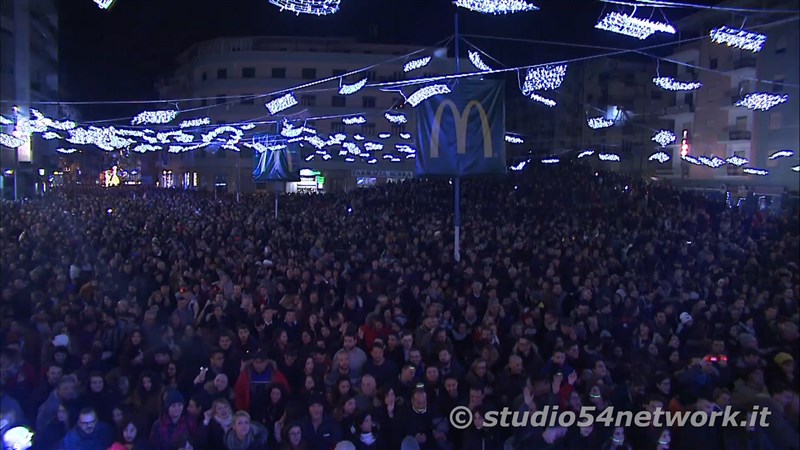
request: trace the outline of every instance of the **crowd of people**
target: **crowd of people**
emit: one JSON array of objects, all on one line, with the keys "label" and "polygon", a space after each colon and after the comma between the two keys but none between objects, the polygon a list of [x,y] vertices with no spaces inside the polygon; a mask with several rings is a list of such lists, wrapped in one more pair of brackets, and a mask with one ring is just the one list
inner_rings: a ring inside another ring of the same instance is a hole
[{"label": "crowd of people", "polygon": [[[688,191],[576,165],[530,169],[503,179],[476,179],[462,182],[461,260],[453,259],[453,186],[446,180],[409,180],[346,193],[282,196],[278,220],[272,217],[272,197],[223,195],[160,189],[61,190],[40,198],[0,206],[2,354],[2,430],[23,426],[33,431],[34,450],[244,450],[419,449],[423,450],[666,449],[797,449],[800,443],[797,369],[800,286],[800,224],[797,211],[750,211]],[[594,410],[700,412],[707,414],[729,407],[748,415],[755,405],[770,409],[769,426],[646,427],[598,422],[588,426],[486,427],[485,413],[503,408],[533,412],[557,406],[563,412],[594,406]],[[458,406],[469,408],[475,420],[464,430],[450,425],[449,414]]]}]

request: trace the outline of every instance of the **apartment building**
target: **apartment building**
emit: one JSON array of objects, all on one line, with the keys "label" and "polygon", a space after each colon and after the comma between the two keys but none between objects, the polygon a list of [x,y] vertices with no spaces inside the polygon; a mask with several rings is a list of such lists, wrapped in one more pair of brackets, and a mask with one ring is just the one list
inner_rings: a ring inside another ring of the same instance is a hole
[{"label": "apartment building", "polygon": [[[396,109],[417,87],[403,87],[403,92],[366,88],[349,95],[339,95],[339,85],[354,83],[366,77],[371,82],[392,81],[454,72],[455,64],[444,48],[431,49],[409,56],[420,48],[401,45],[366,44],[344,38],[258,37],[217,38],[194,45],[178,57],[178,68],[173,75],[158,86],[161,98],[193,98],[198,100],[180,103],[181,109],[196,109],[192,114],[198,117],[209,117],[213,123],[236,123],[244,121],[272,121],[276,123],[258,125],[256,132],[279,133],[281,119],[290,120],[295,126],[306,125],[325,135],[343,133],[352,136],[359,134],[369,141],[381,144],[388,150],[400,143],[413,145],[413,139],[400,137],[414,131],[413,112]],[[253,150],[242,146],[240,152],[197,150],[178,155],[163,154],[155,170],[170,176],[163,184],[195,188],[245,192],[274,188],[252,181]],[[379,157],[377,163],[369,164],[357,158],[355,162],[347,163],[341,157],[336,156],[326,161],[318,157],[302,162],[302,166],[324,180],[326,190],[344,189],[411,175],[414,169],[414,159],[393,162]],[[331,78],[329,82],[294,91],[299,104],[275,117],[270,115],[264,104],[273,97],[252,98],[259,95]],[[431,56],[430,64],[405,74],[403,67],[409,60]],[[404,112],[408,122],[404,124],[392,124],[383,116],[387,111]],[[348,126],[341,118],[346,115],[363,115],[367,122]],[[345,74],[364,68],[368,70],[351,76]]]}]

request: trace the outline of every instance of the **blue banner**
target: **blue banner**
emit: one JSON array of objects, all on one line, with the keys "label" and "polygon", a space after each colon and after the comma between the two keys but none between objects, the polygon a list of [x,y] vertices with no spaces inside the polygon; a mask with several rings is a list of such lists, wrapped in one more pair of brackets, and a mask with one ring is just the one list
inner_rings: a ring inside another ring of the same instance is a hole
[{"label": "blue banner", "polygon": [[424,101],[416,107],[417,141],[416,174],[422,175],[461,177],[475,175],[505,174],[507,170],[505,148],[505,106],[504,85],[502,81],[490,80],[459,80],[453,85],[451,94],[437,95]]},{"label": "blue banner", "polygon": [[299,181],[300,157],[299,149],[299,144],[286,144],[285,139],[281,141],[275,139],[277,136],[269,135],[262,135],[254,137],[254,142],[260,143],[266,150],[254,152],[254,163],[253,178],[254,182],[283,181]]}]

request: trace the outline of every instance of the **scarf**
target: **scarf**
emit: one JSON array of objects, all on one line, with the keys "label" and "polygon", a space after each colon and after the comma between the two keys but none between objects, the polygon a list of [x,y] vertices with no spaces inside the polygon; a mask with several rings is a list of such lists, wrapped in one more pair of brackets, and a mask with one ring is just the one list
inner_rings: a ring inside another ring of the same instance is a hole
[{"label": "scarf", "polygon": [[370,446],[371,445],[375,443],[376,439],[372,432],[368,433],[361,433],[360,437],[360,441],[366,445]]},{"label": "scarf", "polygon": [[226,432],[224,439],[227,450],[239,450],[248,449],[253,443],[255,438],[255,434],[252,428],[251,429],[244,438],[245,439],[240,440],[236,435],[236,433],[232,430]]},{"label": "scarf", "polygon": [[234,416],[230,415],[225,419],[222,419],[218,417],[214,417],[215,421],[220,425],[225,432],[226,432],[231,428],[233,417]]}]

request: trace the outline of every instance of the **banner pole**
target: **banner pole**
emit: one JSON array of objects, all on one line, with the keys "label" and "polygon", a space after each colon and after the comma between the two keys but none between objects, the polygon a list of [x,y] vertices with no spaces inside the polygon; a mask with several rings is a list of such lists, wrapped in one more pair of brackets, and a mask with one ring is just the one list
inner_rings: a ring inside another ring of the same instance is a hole
[{"label": "banner pole", "polygon": [[275,220],[279,219],[278,218],[279,192],[280,183],[276,184],[275,192],[274,207],[274,212]]},{"label": "banner pole", "polygon": [[[460,177],[456,176],[454,185],[454,259],[456,263],[460,262],[460,229],[461,225],[460,208]],[[454,18],[455,26],[454,40],[455,42],[455,62],[456,74],[460,73],[460,47],[459,24],[459,17],[457,11]]]}]

